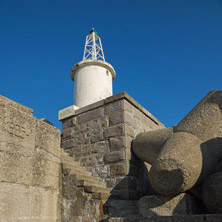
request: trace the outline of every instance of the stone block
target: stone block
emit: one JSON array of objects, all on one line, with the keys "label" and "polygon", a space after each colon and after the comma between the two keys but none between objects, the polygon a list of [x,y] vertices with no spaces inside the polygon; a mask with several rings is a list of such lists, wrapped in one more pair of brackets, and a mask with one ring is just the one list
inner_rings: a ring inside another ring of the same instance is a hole
[{"label": "stone block", "polygon": [[96,142],[94,145],[93,143],[94,147],[92,150],[94,150],[91,152],[95,153],[98,153],[103,154],[107,152],[108,152],[109,148],[108,142],[104,141],[98,141],[100,142]]},{"label": "stone block", "polygon": [[135,107],[134,107],[133,111],[133,115],[136,119],[141,120],[141,114],[142,114],[140,110]]},{"label": "stone block", "polygon": [[110,103],[106,105],[105,104],[104,113],[106,115],[115,114],[115,112],[119,111],[123,111],[124,109],[124,104],[123,100],[117,100],[117,101]]},{"label": "stone block", "polygon": [[62,138],[62,139],[66,139],[64,140],[72,138],[74,133],[74,129],[69,127],[70,128],[67,128],[63,129]]},{"label": "stone block", "polygon": [[135,137],[135,133],[133,128],[132,127],[127,125],[126,123],[125,125],[125,135],[127,135],[133,138]]},{"label": "stone block", "polygon": [[126,145],[127,150],[131,150],[133,139],[131,136],[126,135],[125,137]]},{"label": "stone block", "polygon": [[103,165],[99,166],[94,167],[96,168],[91,168],[91,170],[90,170],[93,174],[93,176],[98,176],[103,179],[109,178],[111,177],[110,173],[111,175],[110,171],[111,173],[111,166],[109,165]]},{"label": "stone block", "polygon": [[116,125],[108,128],[104,130],[104,136],[107,140],[107,138],[116,137],[123,136],[124,134],[125,124],[119,124],[121,125]]},{"label": "stone block", "polygon": [[122,123],[127,123],[128,125],[133,127],[136,128],[136,120],[133,116],[133,115],[126,111],[118,111],[120,112],[116,112],[109,116],[109,125],[111,126],[116,125]]},{"label": "stone block", "polygon": [[137,124],[136,120],[131,113],[127,112],[124,112],[124,122],[126,123],[130,126],[134,128],[138,127],[137,126]]},{"label": "stone block", "polygon": [[109,140],[109,147],[110,151],[112,151],[125,148],[125,137],[121,136],[123,137],[111,138]]},{"label": "stone block", "polygon": [[69,148],[76,147],[77,145],[81,145],[80,144],[77,140],[78,139],[74,138],[72,139],[62,140],[61,147],[66,150],[67,149],[71,149]]},{"label": "stone block", "polygon": [[125,113],[121,111],[120,112],[116,112],[112,115],[109,116],[109,125],[111,126],[119,124],[124,123],[124,119],[125,119],[124,117]]},{"label": "stone block", "polygon": [[119,162],[123,160],[125,160],[126,157],[125,150],[119,150],[115,151],[109,152],[105,154],[104,159],[105,164],[111,164],[109,163]]},{"label": "stone block", "polygon": [[110,172],[111,176],[115,176],[113,177],[117,176],[126,175],[127,173],[127,164],[123,162],[124,163],[117,163],[110,166]]},{"label": "stone block", "polygon": [[79,124],[95,119],[100,118],[104,115],[103,113],[104,111],[102,107],[92,110],[89,111],[78,115],[77,118]]},{"label": "stone block", "polygon": [[133,113],[133,110],[134,106],[126,100],[123,101],[124,110],[130,113]]},{"label": "stone block", "polygon": [[59,111],[58,119],[61,121],[65,119],[75,115],[75,111],[79,108],[77,106],[73,105],[71,106],[70,106],[66,108]]},{"label": "stone block", "polygon": [[93,143],[100,141],[102,141],[104,139],[103,130],[101,129],[99,133],[93,135],[95,136],[92,136],[90,142]]},{"label": "stone block", "polygon": [[73,118],[69,118],[62,121],[62,129],[64,130],[66,128],[71,127],[75,127],[77,122],[77,121],[76,117],[71,117]]},{"label": "stone block", "polygon": [[106,181],[106,187],[111,188],[115,187],[116,183],[116,178],[107,178]]},{"label": "stone block", "polygon": [[78,114],[84,113],[90,110],[93,110],[100,107],[104,105],[104,100],[99,100],[101,101],[98,101],[94,103],[90,104],[80,108],[75,111],[75,115],[80,115]]}]

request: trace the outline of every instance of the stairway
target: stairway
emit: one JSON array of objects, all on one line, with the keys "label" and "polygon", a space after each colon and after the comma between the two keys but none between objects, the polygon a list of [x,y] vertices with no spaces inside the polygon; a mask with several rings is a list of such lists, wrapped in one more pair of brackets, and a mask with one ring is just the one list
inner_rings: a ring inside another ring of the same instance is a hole
[{"label": "stairway", "polygon": [[[112,193],[112,188],[107,188],[104,182],[100,181],[99,177],[93,176],[91,172],[89,172],[86,168],[81,166],[79,162],[74,160],[74,157],[69,156],[66,152],[62,151],[61,160],[63,179],[67,177],[67,179],[72,181],[75,187],[76,187],[84,192],[90,194],[91,198],[98,202],[99,200],[99,215],[95,221],[120,221],[116,219],[118,218],[120,219],[126,216],[133,215],[138,215],[138,201],[130,200],[118,200],[119,196]],[[73,221],[78,221],[75,216]],[[89,218],[87,216],[86,220],[87,222]]]},{"label": "stairway", "polygon": [[103,200],[104,201],[108,199],[111,195],[111,190],[110,188],[106,188],[106,184],[103,182],[99,180],[99,177],[93,176],[91,172],[87,171],[87,169],[86,168],[81,166],[79,162],[74,160],[74,158],[68,155],[69,154],[63,151],[62,154],[61,158],[62,172],[64,176],[65,176],[69,175],[72,179],[74,182],[76,187],[79,187],[83,189],[87,193],[91,193],[93,199]]}]

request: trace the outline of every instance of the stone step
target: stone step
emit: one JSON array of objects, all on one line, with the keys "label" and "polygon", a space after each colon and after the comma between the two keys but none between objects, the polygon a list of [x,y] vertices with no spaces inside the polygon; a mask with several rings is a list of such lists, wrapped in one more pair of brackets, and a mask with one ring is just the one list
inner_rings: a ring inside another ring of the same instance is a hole
[{"label": "stone step", "polygon": [[70,157],[68,153],[63,150],[62,150],[61,154],[61,158],[65,157],[64,158],[66,157]]},{"label": "stone step", "polygon": [[75,162],[74,157],[68,155],[70,154],[64,152],[64,153],[61,154],[61,162],[68,163],[74,163],[78,164],[80,163],[76,161]]},{"label": "stone step", "polygon": [[99,181],[99,178],[94,176],[88,176],[84,175],[76,174],[76,179],[81,180],[89,180],[93,182],[98,182],[104,185],[106,184],[101,181]]},{"label": "stone step", "polygon": [[130,215],[135,215],[139,213],[138,206],[138,201],[134,200],[125,200],[109,199],[104,205],[104,214],[111,216],[115,216],[120,217]]},{"label": "stone step", "polygon": [[69,165],[70,164],[64,164],[63,162],[62,166],[64,175],[65,174],[76,174],[80,175],[87,176],[91,177],[92,175],[92,173],[88,171],[85,170],[87,169],[76,167],[75,168]]},{"label": "stone step", "polygon": [[106,201],[109,197],[110,199],[111,193],[109,192],[95,192],[93,193],[92,194],[92,198],[94,199],[101,200],[105,200]]},{"label": "stone step", "polygon": [[91,186],[93,185],[89,186],[85,186],[84,188],[85,192],[91,193],[98,192],[102,192],[106,193],[111,191],[111,189],[110,188],[106,188],[97,186]]},{"label": "stone step", "polygon": [[95,199],[106,201],[108,200],[106,199],[119,199],[120,197],[119,195],[115,194],[114,194],[111,192],[95,192],[93,193],[92,194],[92,198]]},{"label": "stone step", "polygon": [[76,167],[81,167],[80,163],[76,161],[72,158],[70,159],[71,158],[66,159],[68,158],[64,158],[63,160],[62,158],[62,163],[69,164],[70,166],[74,166],[74,167],[78,166]]},{"label": "stone step", "polygon": [[79,165],[74,162],[73,164],[71,163],[62,163],[63,168],[68,168],[76,170],[74,169],[76,169],[85,171],[90,172],[88,171],[87,170],[86,168]]},{"label": "stone step", "polygon": [[106,184],[100,181],[99,180],[97,177],[93,177],[93,176],[90,177],[82,175],[77,175],[76,179],[80,181],[84,181],[83,180],[90,185],[98,186],[106,188]]},{"label": "stone step", "polygon": [[97,182],[90,180],[85,180],[87,179],[83,180],[78,180],[78,184],[80,184],[77,186],[94,186],[104,188],[106,188],[104,184],[97,181]]}]

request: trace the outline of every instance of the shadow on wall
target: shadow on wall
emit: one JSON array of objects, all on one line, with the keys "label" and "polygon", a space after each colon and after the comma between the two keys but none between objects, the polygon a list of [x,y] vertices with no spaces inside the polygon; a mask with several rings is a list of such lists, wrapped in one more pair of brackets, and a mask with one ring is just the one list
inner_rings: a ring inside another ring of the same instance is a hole
[{"label": "shadow on wall", "polygon": [[156,193],[152,188],[149,182],[148,174],[148,170],[151,166],[149,164],[145,164],[144,161],[140,160],[133,152],[132,147],[132,141],[130,151],[131,149],[131,156],[129,162],[129,167],[128,174],[111,190],[111,195],[108,199],[104,204],[104,214],[114,217],[125,216],[127,215],[138,214],[138,201],[141,197],[149,195]]}]

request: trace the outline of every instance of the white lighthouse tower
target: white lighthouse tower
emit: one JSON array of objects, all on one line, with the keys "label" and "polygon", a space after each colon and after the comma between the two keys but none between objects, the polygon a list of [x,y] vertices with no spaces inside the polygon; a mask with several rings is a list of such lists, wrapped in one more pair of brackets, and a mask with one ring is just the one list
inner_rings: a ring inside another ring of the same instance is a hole
[{"label": "white lighthouse tower", "polygon": [[105,62],[105,59],[102,46],[101,40],[97,32],[93,28],[90,32],[86,37],[85,47],[84,49],[83,60],[74,66],[71,71],[71,77],[74,82],[74,101],[75,109],[77,109],[96,102],[106,98],[113,95],[112,82],[114,79],[116,74],[114,69],[109,63]]}]

